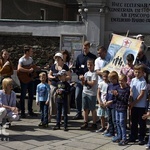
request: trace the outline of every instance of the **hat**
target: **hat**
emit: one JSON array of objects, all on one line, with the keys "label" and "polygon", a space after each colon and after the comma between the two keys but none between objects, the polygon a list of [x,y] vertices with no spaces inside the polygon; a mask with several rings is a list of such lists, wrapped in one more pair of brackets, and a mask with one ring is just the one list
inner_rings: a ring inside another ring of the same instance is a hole
[{"label": "hat", "polygon": [[57,77],[58,76],[66,75],[66,70],[63,69],[61,70],[57,73]]},{"label": "hat", "polygon": [[62,53],[56,53],[54,57],[55,60],[57,58],[55,57],[60,57],[63,61],[63,57]]},{"label": "hat", "polygon": [[85,46],[90,46],[90,42],[88,41],[86,41],[82,44]]},{"label": "hat", "polygon": [[143,37],[144,39],[144,35],[140,34],[139,33],[136,37],[137,40],[139,37]]}]

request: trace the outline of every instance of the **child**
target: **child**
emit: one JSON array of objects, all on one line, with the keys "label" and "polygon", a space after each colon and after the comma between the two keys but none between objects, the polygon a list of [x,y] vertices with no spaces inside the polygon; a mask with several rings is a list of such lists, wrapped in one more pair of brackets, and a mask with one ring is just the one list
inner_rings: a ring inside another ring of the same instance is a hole
[{"label": "child", "polygon": [[108,114],[108,118],[109,128],[108,127],[109,132],[105,134],[104,135],[104,136],[111,137],[115,135],[116,126],[115,113],[115,103],[114,105],[115,95],[114,97],[113,92],[115,89],[116,91],[119,86],[118,81],[118,76],[117,72],[113,71],[108,75],[108,78],[110,82],[107,89],[106,100],[106,104],[105,104],[107,107]]},{"label": "child", "polygon": [[60,129],[61,116],[62,112],[62,108],[63,108],[64,122],[64,131],[68,131],[67,127],[68,123],[67,110],[68,112],[68,95],[70,90],[70,86],[68,82],[66,80],[66,70],[62,69],[64,70],[60,70],[57,75],[58,75],[59,80],[60,80],[57,85],[56,95],[57,109],[57,123],[55,127],[54,126],[53,130],[57,130]]},{"label": "child", "polygon": [[101,82],[100,83],[98,87],[97,94],[97,98],[99,103],[99,107],[97,111],[97,116],[100,116],[101,123],[101,127],[98,131],[97,129],[96,132],[104,132],[106,128],[105,127],[105,117],[106,119],[108,115],[107,114],[107,110],[105,104],[106,100],[106,96],[108,84],[109,82],[108,77],[109,71],[105,70],[104,72],[103,70],[102,77],[103,81]]},{"label": "child", "polygon": [[41,72],[39,75],[41,83],[40,82],[37,86],[36,93],[36,104],[39,105],[40,105],[41,115],[41,121],[39,125],[39,126],[47,128],[45,127],[48,127],[48,107],[50,96],[50,87],[48,83],[46,83],[47,76],[45,72]]},{"label": "child", "polygon": [[11,124],[11,121],[15,121],[19,120],[18,109],[16,106],[16,95],[14,91],[12,90],[13,84],[13,80],[10,78],[5,78],[4,80],[3,78],[2,84],[2,88],[4,89],[0,90],[0,122],[2,126],[2,119],[6,118],[6,124],[5,124],[6,126],[4,127],[9,128]]},{"label": "child", "polygon": [[117,135],[113,137],[112,141],[115,142],[119,142],[118,145],[121,146],[128,144],[126,142],[126,119],[127,113],[128,101],[130,93],[130,88],[127,83],[127,76],[122,74],[122,75],[119,76],[119,84],[120,86],[116,89],[118,90],[113,91],[114,96],[115,94],[115,98],[116,106],[115,104],[116,116],[117,131]]},{"label": "child", "polygon": [[139,125],[139,145],[143,145],[145,143],[144,139],[146,132],[146,121],[142,119],[142,116],[145,114],[146,110],[147,92],[147,84],[145,79],[144,78],[144,66],[142,65],[135,65],[134,68],[134,72],[135,78],[133,78],[130,85],[131,89],[130,90],[130,97],[134,100],[130,102],[129,106],[131,110],[131,123],[132,121],[131,128],[131,134],[129,140],[128,138],[128,142],[135,142],[135,141],[138,137],[138,123]]},{"label": "child", "polygon": [[133,63],[134,59],[134,55],[132,54],[128,54],[126,58],[126,65],[125,66],[121,68],[120,74],[123,74],[127,76],[127,82],[129,86],[130,84],[130,83],[132,79],[133,77],[134,79],[134,72],[133,67],[134,67]]},{"label": "child", "polygon": [[96,98],[97,82],[97,76],[95,71],[94,73],[94,60],[90,59],[88,59],[87,62],[87,67],[89,71],[85,73],[84,77],[82,74],[81,80],[83,85],[82,102],[82,106],[84,114],[84,123],[81,127],[81,129],[87,129],[88,127],[88,115],[89,111],[92,111],[92,113],[93,122],[92,126],[89,128],[95,130],[97,129],[96,120]]},{"label": "child", "polygon": [[[143,118],[144,120],[150,117],[150,107],[149,105],[148,112],[142,116],[142,120]],[[148,142],[146,146],[146,150],[150,150],[150,132],[149,134],[149,138]]]}]

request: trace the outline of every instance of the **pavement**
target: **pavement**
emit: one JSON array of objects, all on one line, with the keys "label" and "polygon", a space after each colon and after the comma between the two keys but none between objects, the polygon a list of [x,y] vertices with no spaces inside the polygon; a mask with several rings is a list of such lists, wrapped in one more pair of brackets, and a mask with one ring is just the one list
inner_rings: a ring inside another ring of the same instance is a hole
[{"label": "pavement", "polygon": [[[71,113],[69,115],[69,123],[68,127],[69,131],[63,131],[63,125],[61,130],[52,130],[56,122],[55,118],[52,118],[51,123],[49,123],[49,127],[47,128],[39,128],[38,125],[40,122],[40,115],[37,111],[38,117],[31,118],[33,117],[28,117],[24,119],[20,119],[20,120],[16,122],[12,122],[12,126],[8,129],[4,129],[4,128],[1,129],[0,144],[0,150],[145,150],[145,146],[139,146],[138,143],[132,143],[128,145],[124,146],[120,146],[116,143],[111,142],[111,138],[105,137],[101,133],[97,133],[94,131],[85,130],[81,130],[80,128],[81,124],[82,126],[83,120],[72,120],[72,118],[75,114],[75,110],[71,109]],[[91,121],[89,122],[92,123]],[[8,135],[5,134],[7,133]],[[91,119],[91,115],[90,118]]]}]

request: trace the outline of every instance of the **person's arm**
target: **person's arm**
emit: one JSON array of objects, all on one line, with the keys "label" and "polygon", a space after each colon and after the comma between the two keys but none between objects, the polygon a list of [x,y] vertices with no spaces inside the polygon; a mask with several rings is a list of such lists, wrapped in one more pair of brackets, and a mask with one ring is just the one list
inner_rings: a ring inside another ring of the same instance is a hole
[{"label": "person's arm", "polygon": [[101,99],[101,91],[100,86],[97,90],[97,98],[99,105],[99,106],[103,107],[104,105]]},{"label": "person's arm", "polygon": [[34,70],[32,67],[29,69],[22,67],[22,63],[19,59],[17,70],[21,72],[23,72],[32,73]]},{"label": "person's arm", "polygon": [[37,106],[39,103],[38,96],[39,98],[38,93],[38,88],[39,86],[37,84],[36,91],[36,102]]},{"label": "person's arm", "polygon": [[57,77],[53,76],[53,72],[54,71],[50,70],[48,76],[49,79],[55,79]]},{"label": "person's arm", "polygon": [[115,95],[116,97],[117,102],[118,101],[122,101],[124,104],[128,104],[129,94],[130,96],[130,91],[128,91],[130,90],[126,91],[123,95],[118,92],[117,91],[117,95]]},{"label": "person's arm", "polygon": [[146,91],[145,90],[141,90],[141,91],[137,98],[131,103],[130,102],[130,106],[131,108],[135,106],[143,97]]},{"label": "person's arm", "polygon": [[94,73],[91,78],[91,81],[90,81],[85,78],[85,85],[90,85],[88,86],[93,87],[97,82],[97,77],[96,73]]}]

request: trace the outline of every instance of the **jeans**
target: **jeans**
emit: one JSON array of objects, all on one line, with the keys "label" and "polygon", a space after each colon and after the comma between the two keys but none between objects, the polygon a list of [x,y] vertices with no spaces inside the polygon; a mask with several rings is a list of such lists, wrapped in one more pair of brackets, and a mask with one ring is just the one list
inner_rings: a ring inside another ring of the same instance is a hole
[{"label": "jeans", "polygon": [[67,101],[63,103],[57,103],[57,126],[60,126],[61,116],[62,112],[62,108],[63,108],[64,122],[64,127],[67,127],[68,121],[67,111],[68,109]]},{"label": "jeans", "polygon": [[[139,132],[139,141],[143,141],[145,137],[146,131],[146,120],[143,120],[142,117],[146,112],[146,108],[133,107],[131,111],[131,123],[132,121],[131,130],[131,134],[130,138],[134,140],[136,140],[138,137],[138,130]],[[138,123],[139,125],[139,131],[138,128]]]},{"label": "jeans", "polygon": [[116,109],[116,117],[117,131],[117,135],[118,139],[126,140],[126,121],[127,111],[126,110],[122,111],[117,111]]},{"label": "jeans", "polygon": [[45,104],[45,101],[41,101],[40,103],[41,117],[41,122],[44,124],[48,124],[48,105]]},{"label": "jeans", "polygon": [[81,83],[77,83],[76,87],[75,96],[76,105],[77,113],[78,115],[82,115],[82,95],[83,87]]},{"label": "jeans", "polygon": [[115,111],[117,111],[113,108],[107,108],[108,114],[108,118],[109,128],[109,132],[112,136],[113,135],[115,134],[116,126],[116,125]]},{"label": "jeans", "polygon": [[24,114],[25,112],[25,100],[27,89],[28,91],[28,113],[32,113],[32,105],[33,101],[34,89],[34,83],[35,82],[31,81],[28,83],[24,83],[20,82],[21,86],[21,95],[20,100],[21,114]]}]

